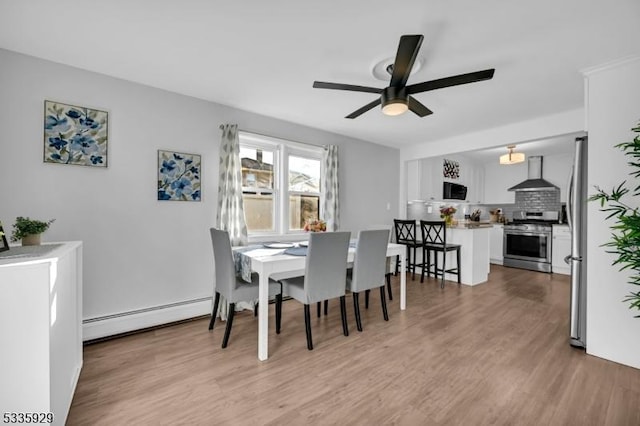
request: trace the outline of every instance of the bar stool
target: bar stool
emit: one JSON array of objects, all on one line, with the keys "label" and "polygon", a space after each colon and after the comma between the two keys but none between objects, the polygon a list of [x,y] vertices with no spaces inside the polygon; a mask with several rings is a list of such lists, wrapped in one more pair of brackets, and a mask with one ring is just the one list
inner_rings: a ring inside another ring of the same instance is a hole
[{"label": "bar stool", "polygon": [[[461,284],[461,257],[460,253],[461,247],[459,244],[453,244],[447,243],[446,234],[446,225],[444,221],[427,221],[421,220],[420,223],[423,243],[422,247],[423,251],[423,259],[421,279],[421,284],[424,280],[425,267],[427,272],[427,276],[431,276],[431,266],[435,267],[433,271],[436,278],[441,274],[441,288],[444,288],[444,283],[445,273],[455,273],[457,276],[457,282]],[[456,251],[456,267],[447,269],[446,266],[446,254],[452,251]],[[438,268],[438,252],[442,253],[442,267]],[[431,263],[431,255],[432,251],[434,255],[434,264]]]},{"label": "bar stool", "polygon": [[[412,273],[412,280],[415,280],[416,254],[416,248],[423,247],[424,243],[416,238],[416,220],[408,220],[394,219],[395,239],[397,244],[401,244],[406,246],[407,254],[407,267]],[[411,255],[413,252],[413,258]]]}]

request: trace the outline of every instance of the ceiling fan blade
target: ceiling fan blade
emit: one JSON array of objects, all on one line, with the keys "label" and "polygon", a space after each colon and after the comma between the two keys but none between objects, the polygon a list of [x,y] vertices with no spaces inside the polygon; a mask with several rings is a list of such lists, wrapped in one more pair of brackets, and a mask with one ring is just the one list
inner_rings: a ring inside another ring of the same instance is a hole
[{"label": "ceiling fan blade", "polygon": [[401,36],[393,68],[393,72],[391,77],[390,86],[399,87],[405,86],[423,40],[423,35],[404,35]]},{"label": "ceiling fan blade", "polygon": [[495,69],[488,69],[486,70],[458,75],[411,85],[406,87],[408,94],[413,94],[459,85],[482,81],[491,79],[494,75]]},{"label": "ceiling fan blade", "polygon": [[380,94],[383,89],[371,87],[354,85],[335,83],[316,81],[314,81],[313,86],[315,88],[327,89],[342,90],[361,92],[373,93]]},{"label": "ceiling fan blade", "polygon": [[346,118],[353,119],[359,116],[377,106],[381,104],[381,99],[379,98],[374,101],[364,106],[350,114],[345,117]]},{"label": "ceiling fan blade", "polygon": [[410,110],[420,117],[423,117],[429,115],[434,113],[428,108],[414,98],[410,96],[408,106]]}]

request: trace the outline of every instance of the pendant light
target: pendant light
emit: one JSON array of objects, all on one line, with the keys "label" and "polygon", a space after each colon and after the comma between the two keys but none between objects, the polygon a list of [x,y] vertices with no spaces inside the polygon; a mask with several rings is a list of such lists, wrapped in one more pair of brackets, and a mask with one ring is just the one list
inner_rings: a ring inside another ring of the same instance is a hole
[{"label": "pendant light", "polygon": [[513,152],[515,145],[509,145],[507,147],[509,151],[508,154],[500,155],[499,161],[501,165],[508,165],[520,163],[525,161],[525,154],[521,153]]}]

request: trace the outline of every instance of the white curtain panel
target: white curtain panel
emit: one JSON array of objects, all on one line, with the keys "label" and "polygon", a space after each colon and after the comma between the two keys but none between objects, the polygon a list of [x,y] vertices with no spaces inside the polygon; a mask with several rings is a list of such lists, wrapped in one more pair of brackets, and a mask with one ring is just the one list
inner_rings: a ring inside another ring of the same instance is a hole
[{"label": "white curtain panel", "polygon": [[222,126],[222,135],[219,152],[219,174],[217,218],[216,222],[219,229],[228,231],[232,246],[246,245],[248,241],[248,234],[245,220],[242,193],[241,163],[239,153],[238,125],[234,124],[226,124]]},{"label": "white curtain panel", "polygon": [[[248,233],[245,219],[242,192],[241,162],[239,152],[238,126],[234,124],[221,125],[222,133],[219,152],[219,171],[218,200],[216,226],[220,229],[228,231],[232,246],[248,245]],[[219,316],[226,321],[228,314],[228,303],[221,295],[219,307]],[[253,309],[253,301],[236,303],[236,311],[244,309]]]},{"label": "white curtain panel", "polygon": [[339,191],[338,168],[338,145],[326,145],[323,150],[324,182],[325,195],[323,207],[323,213],[324,219],[327,224],[327,231],[337,231],[339,228]]}]

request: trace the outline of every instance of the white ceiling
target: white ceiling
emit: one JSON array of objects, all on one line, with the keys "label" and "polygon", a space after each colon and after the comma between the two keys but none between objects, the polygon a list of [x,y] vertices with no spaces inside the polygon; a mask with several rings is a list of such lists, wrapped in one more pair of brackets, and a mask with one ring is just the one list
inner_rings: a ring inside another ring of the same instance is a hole
[{"label": "white ceiling", "polygon": [[[390,146],[421,143],[582,107],[583,103],[583,81],[580,70],[639,52],[637,25],[640,14],[640,0],[539,0],[534,2],[497,0],[396,0],[305,1],[291,0],[221,2],[208,0],[112,0],[100,2],[81,0],[0,0],[0,47],[296,123]],[[386,117],[377,108],[352,121],[342,117],[375,99],[375,94],[313,89],[314,80],[383,87],[387,84],[374,78],[370,70],[377,61],[394,56],[401,34],[423,34],[425,38],[419,56],[423,67],[409,78],[409,84],[489,68],[497,69],[493,80],[415,95],[435,113],[422,119],[410,113],[397,117]]]}]

